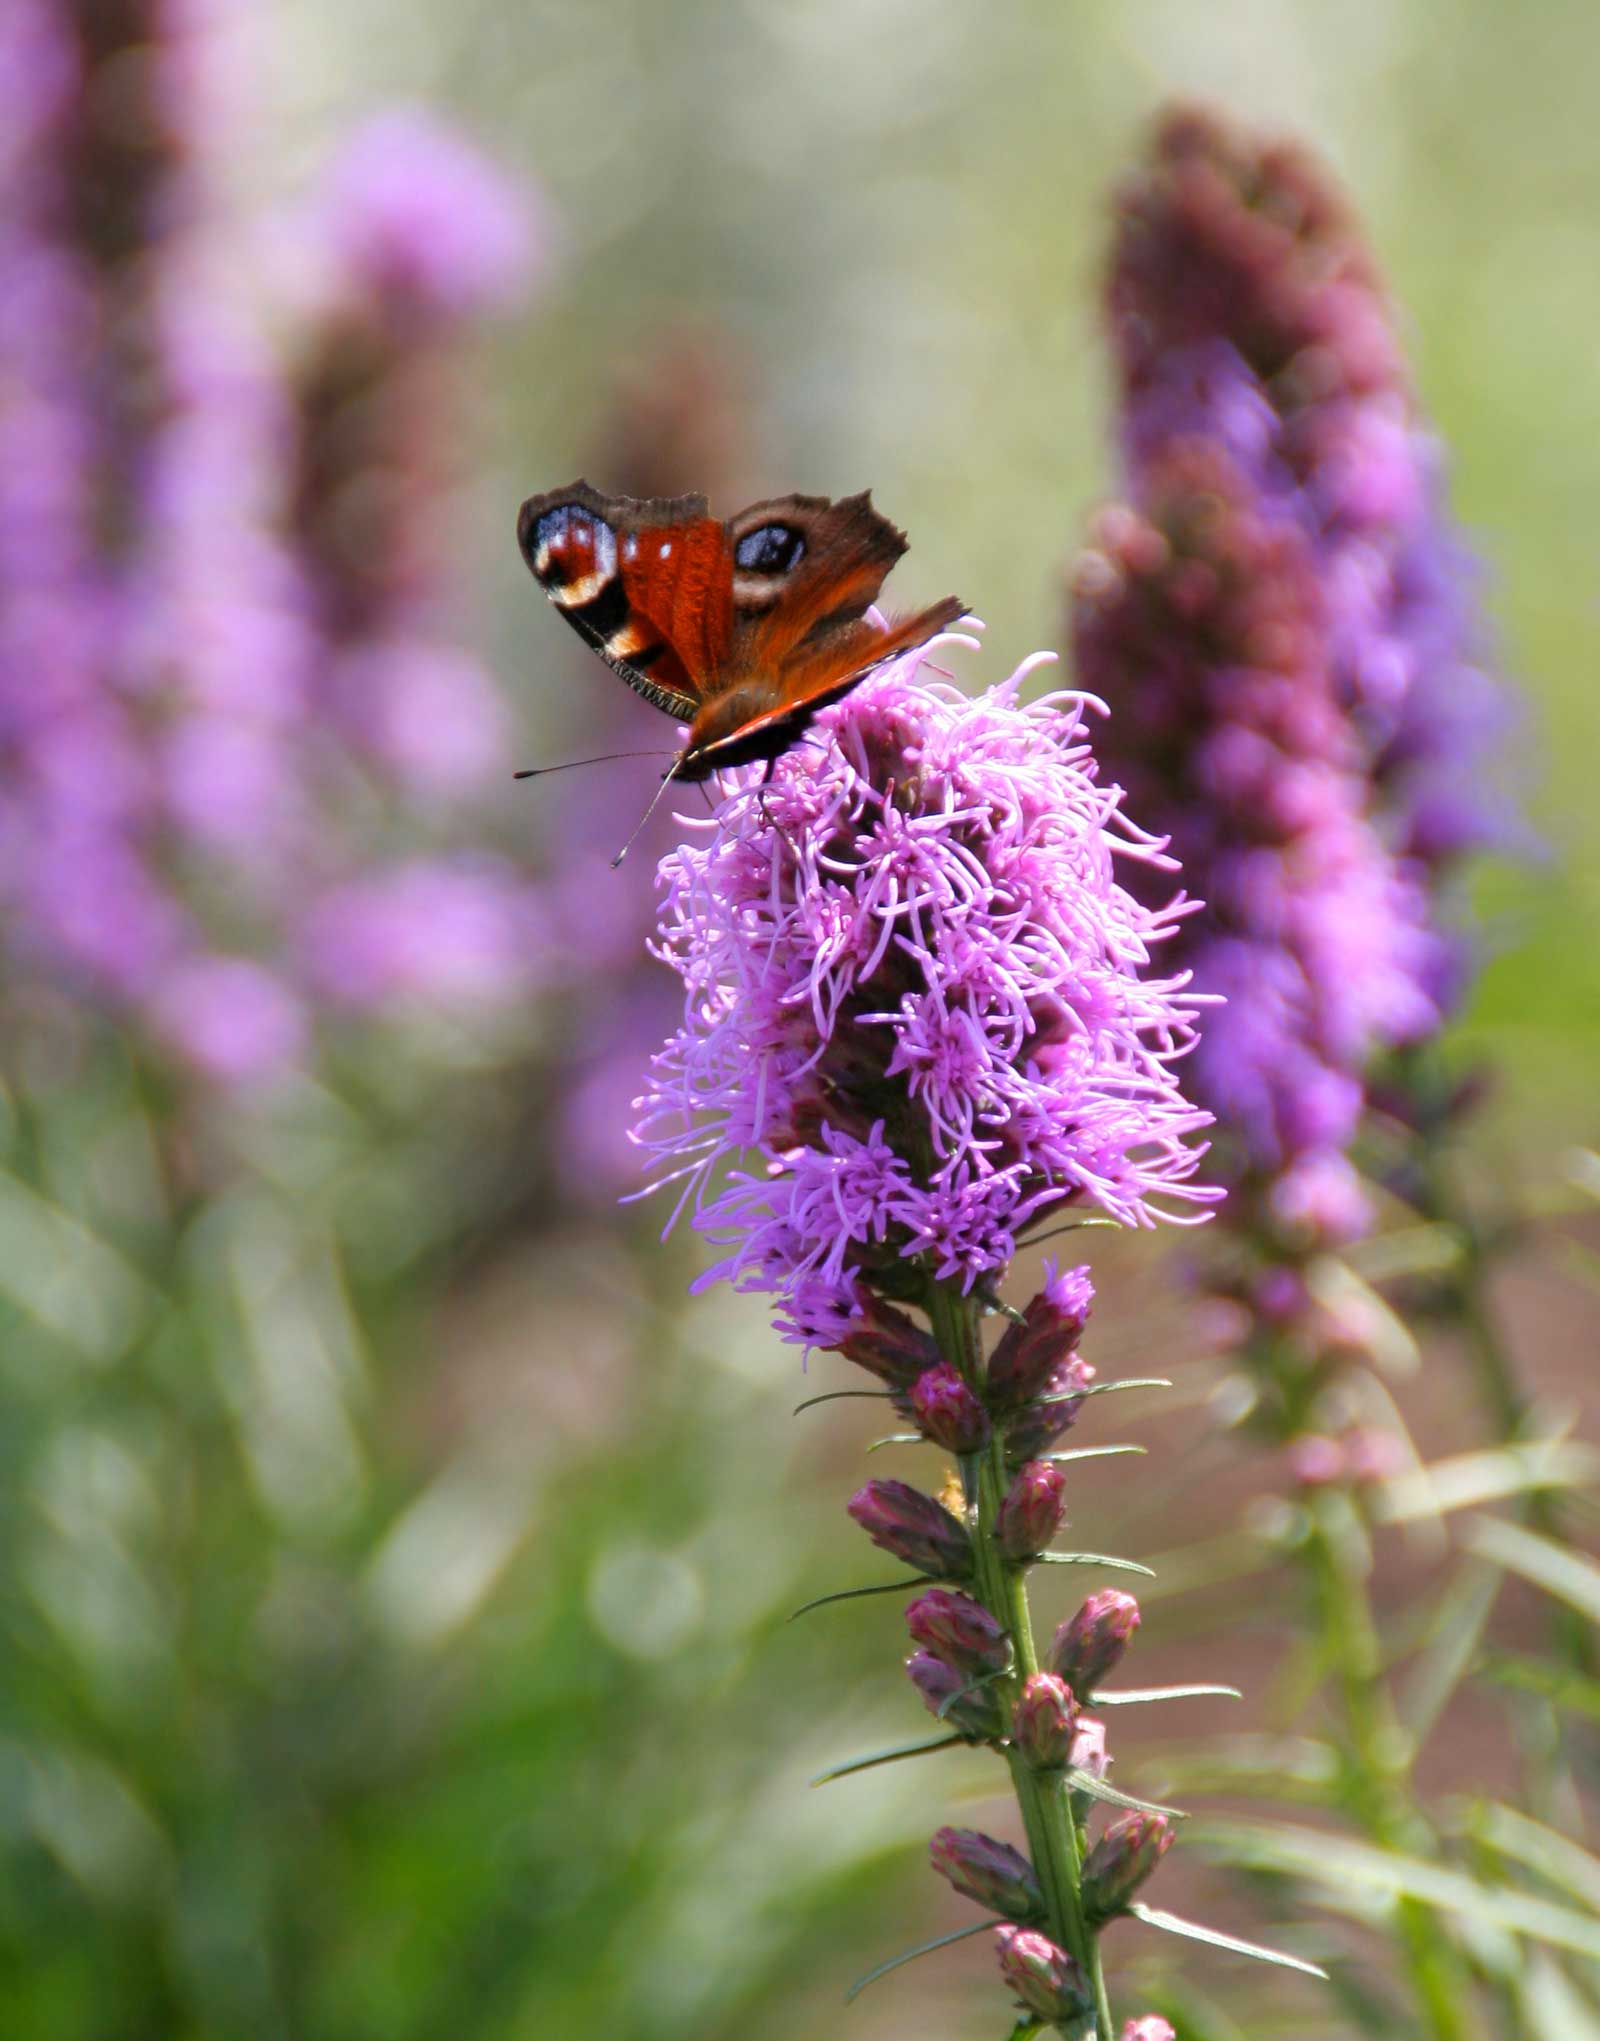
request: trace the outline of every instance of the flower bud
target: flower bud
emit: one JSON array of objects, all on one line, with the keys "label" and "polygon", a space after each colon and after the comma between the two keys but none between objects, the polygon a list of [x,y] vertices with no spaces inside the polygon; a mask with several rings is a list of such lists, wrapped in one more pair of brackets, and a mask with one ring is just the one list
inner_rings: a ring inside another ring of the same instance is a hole
[{"label": "flower bud", "polygon": [[1052,1373],[1075,1349],[1087,1321],[1094,1294],[1087,1265],[1060,1274],[1049,1274],[1044,1289],[1029,1302],[1021,1324],[1011,1323],[990,1356],[985,1381],[987,1399],[995,1410],[1012,1411],[1028,1403],[1044,1388]]},{"label": "flower bud", "polygon": [[1051,1668],[1066,1681],[1080,1701],[1089,1702],[1094,1691],[1122,1658],[1141,1620],[1138,1605],[1133,1597],[1113,1588],[1091,1594],[1073,1617],[1057,1628],[1046,1660]]},{"label": "flower bud", "polygon": [[1064,1515],[1065,1478],[1060,1468],[1043,1459],[1026,1462],[1017,1472],[997,1512],[994,1535],[999,1548],[1007,1558],[1018,1562],[1045,1551],[1061,1527]]},{"label": "flower bud", "polygon": [[933,1578],[966,1579],[972,1571],[972,1549],[965,1526],[940,1504],[904,1482],[892,1480],[871,1480],[852,1497],[847,1506],[850,1515],[879,1547]]},{"label": "flower bud", "polygon": [[906,1671],[932,1714],[972,1741],[987,1741],[1003,1735],[1003,1724],[999,1702],[990,1687],[971,1686],[971,1676],[948,1664],[944,1659],[926,1650],[915,1653],[907,1662]]},{"label": "flower bud", "polygon": [[906,1608],[906,1623],[912,1639],[966,1676],[1004,1671],[1011,1664],[1012,1648],[1008,1634],[982,1604],[965,1594],[934,1587],[921,1595]]},{"label": "flower bud", "polygon": [[930,1841],[930,1857],[934,1868],[959,1893],[986,1908],[1019,1922],[1033,1921],[1043,1913],[1043,1895],[1030,1861],[1013,1847],[979,1832],[942,1826]]},{"label": "flower bud", "polygon": [[1043,1771],[1061,1771],[1071,1762],[1078,1714],[1077,1704],[1066,1683],[1051,1673],[1037,1672],[1026,1677],[1013,1709],[1012,1738],[1032,1769]]},{"label": "flower bud", "polygon": [[1095,1779],[1105,1778],[1109,1763],[1104,1721],[1099,1718],[1079,1714],[1069,1760],[1072,1769],[1087,1773]]},{"label": "flower bud", "polygon": [[990,1437],[990,1421],[981,1404],[953,1366],[945,1361],[924,1371],[912,1386],[910,1398],[915,1417],[927,1437],[956,1455],[969,1455],[982,1449]]},{"label": "flower bud", "polygon": [[1121,2041],[1176,2041],[1175,2029],[1162,2017],[1154,2014],[1135,2019],[1129,2018],[1122,2031]]},{"label": "flower bud", "polygon": [[1081,1885],[1084,1910],[1093,1922],[1105,1921],[1125,1911],[1129,1903],[1176,1837],[1170,1818],[1158,1813],[1132,1813],[1111,1824],[1090,1850],[1084,1860]]},{"label": "flower bud", "polygon": [[1075,2019],[1089,2002],[1089,1993],[1082,1969],[1071,1956],[1039,1932],[1010,1925],[996,1929],[995,1940],[1001,1975],[1023,2007],[1048,2022],[1059,2023]]},{"label": "flower bud", "polygon": [[907,1391],[922,1373],[939,1363],[940,1355],[936,1342],[907,1315],[882,1300],[861,1284],[855,1293],[863,1308],[863,1317],[854,1323],[837,1350],[894,1390]]},{"label": "flower bud", "polygon": [[1057,1366],[1048,1377],[1042,1395],[1063,1401],[1035,1400],[1022,1409],[1006,1428],[1007,1457],[1013,1465],[1039,1456],[1072,1426],[1082,1405],[1082,1392],[1087,1389],[1096,1374],[1094,1368],[1075,1353]]}]

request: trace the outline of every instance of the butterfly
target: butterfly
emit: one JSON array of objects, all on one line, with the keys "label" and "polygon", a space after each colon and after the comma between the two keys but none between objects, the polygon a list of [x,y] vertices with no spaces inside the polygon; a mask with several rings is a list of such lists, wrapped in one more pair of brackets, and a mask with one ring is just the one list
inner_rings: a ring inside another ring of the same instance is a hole
[{"label": "butterfly", "polygon": [[710,516],[704,496],[643,499],[605,495],[581,481],[528,499],[519,510],[518,539],[527,565],[561,615],[626,683],[653,705],[689,725],[689,735],[666,778],[696,782],[723,768],[779,757],[800,738],[818,708],[843,696],[884,660],[920,645],[966,612],[953,596],[881,629],[864,615],[907,545],[905,535],[873,509],[868,492],[839,500],[795,494],[756,504],[725,521]]}]

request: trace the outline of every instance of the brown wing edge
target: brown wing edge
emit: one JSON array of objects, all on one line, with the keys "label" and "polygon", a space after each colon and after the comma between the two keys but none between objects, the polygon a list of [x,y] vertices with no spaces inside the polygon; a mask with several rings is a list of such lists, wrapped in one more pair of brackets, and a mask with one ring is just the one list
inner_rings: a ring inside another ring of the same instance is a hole
[{"label": "brown wing edge", "polygon": [[525,558],[532,560],[529,540],[534,523],[547,511],[566,503],[576,503],[615,528],[628,529],[664,527],[710,515],[707,499],[699,494],[644,499],[604,494],[581,477],[574,483],[528,497],[519,508],[517,523],[518,544]]}]

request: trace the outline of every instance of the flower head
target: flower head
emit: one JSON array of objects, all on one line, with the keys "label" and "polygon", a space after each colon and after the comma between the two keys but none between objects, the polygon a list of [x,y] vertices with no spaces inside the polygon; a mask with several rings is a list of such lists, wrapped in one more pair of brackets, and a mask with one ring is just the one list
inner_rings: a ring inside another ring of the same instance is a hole
[{"label": "flower head", "polygon": [[862,1314],[860,1287],[920,1299],[930,1278],[969,1287],[1004,1270],[1029,1220],[1063,1202],[1093,1203],[1127,1222],[1152,1223],[1166,1198],[1204,1202],[1191,1136],[1207,1122],[1180,1094],[1173,1064],[1193,1043],[1194,1017],[1181,980],[1157,976],[1154,957],[1176,909],[1143,905],[1117,878],[1123,862],[1162,862],[1120,817],[1118,791],[1098,785],[1077,696],[1019,703],[1020,674],[976,701],[916,678],[921,652],[892,663],[818,718],[814,738],[780,758],[766,785],[741,775],[699,842],[664,859],[661,954],[685,981],[685,1023],[656,1059],[638,1133],[663,1178],[683,1177],[699,1228],[728,1250],[709,1276],[778,1294],[787,1335],[804,1343],[840,1344]]},{"label": "flower head", "polygon": [[1318,581],[1328,680],[1370,781],[1373,815],[1389,849],[1418,874],[1428,890],[1427,952],[1419,967],[1436,1005],[1459,997],[1464,964],[1439,887],[1463,854],[1514,834],[1490,768],[1508,730],[1507,699],[1486,666],[1477,570],[1447,516],[1441,449],[1419,413],[1393,308],[1352,211],[1324,168],[1299,146],[1255,138],[1202,111],[1181,107],[1160,122],[1147,163],[1122,190],[1107,306],[1124,390],[1124,444],[1134,500],[1147,502],[1178,447],[1202,445],[1240,471],[1261,517],[1304,541]]}]

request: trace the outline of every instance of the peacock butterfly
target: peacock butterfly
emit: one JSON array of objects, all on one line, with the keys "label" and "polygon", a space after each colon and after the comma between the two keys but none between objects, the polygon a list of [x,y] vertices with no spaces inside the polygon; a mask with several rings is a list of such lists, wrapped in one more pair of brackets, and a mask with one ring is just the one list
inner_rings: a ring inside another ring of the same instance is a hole
[{"label": "peacock butterfly", "polygon": [[711,516],[703,496],[643,499],[604,495],[582,481],[528,499],[519,511],[518,539],[527,564],[553,604],[610,667],[645,699],[691,727],[667,777],[695,782],[722,768],[778,757],[798,740],[818,708],[843,696],[881,662],[924,642],[965,613],[961,601],[949,597],[882,630],[864,614],[907,545],[906,536],[873,509],[868,492],[836,501],[794,494],[754,505],[725,522]]}]

